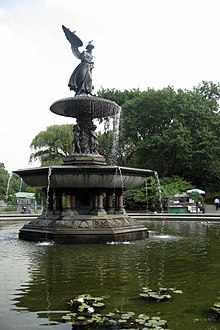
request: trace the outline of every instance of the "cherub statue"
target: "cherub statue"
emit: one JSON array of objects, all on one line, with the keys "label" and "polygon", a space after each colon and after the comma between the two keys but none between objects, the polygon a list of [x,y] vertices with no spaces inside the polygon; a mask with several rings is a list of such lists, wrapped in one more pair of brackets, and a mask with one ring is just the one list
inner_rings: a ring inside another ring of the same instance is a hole
[{"label": "cherub statue", "polygon": [[80,138],[80,129],[79,125],[75,125],[73,128],[73,138],[74,136],[73,143],[73,152],[76,153],[81,153]]},{"label": "cherub statue", "polygon": [[92,84],[92,70],[94,65],[92,51],[94,47],[91,40],[88,44],[85,51],[80,52],[78,48],[83,46],[83,42],[76,36],[75,32],[76,31],[72,32],[62,24],[62,28],[68,41],[70,42],[72,51],[77,58],[81,60],[81,62],[75,69],[70,77],[68,87],[69,85],[70,90],[74,90],[76,94],[74,95],[88,94],[92,94],[93,87]]},{"label": "cherub statue", "polygon": [[98,153],[98,147],[99,145],[97,133],[95,131],[97,127],[96,125],[92,125],[92,127],[90,131],[90,152],[93,153]]}]

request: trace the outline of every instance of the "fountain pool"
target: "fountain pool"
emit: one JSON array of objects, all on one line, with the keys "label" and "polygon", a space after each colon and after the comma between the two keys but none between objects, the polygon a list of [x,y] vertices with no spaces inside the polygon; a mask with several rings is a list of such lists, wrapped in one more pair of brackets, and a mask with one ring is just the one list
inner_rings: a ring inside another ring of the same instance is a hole
[{"label": "fountain pool", "polygon": [[[24,224],[24,220],[16,221],[0,221],[0,311],[1,329],[33,330],[66,329],[71,329],[71,324],[62,322],[61,317],[70,310],[66,302],[73,297],[82,293],[89,293],[96,296],[109,295],[106,303],[108,311],[115,309],[140,313],[145,313],[151,316],[159,316],[168,322],[169,329],[185,330],[190,328],[194,330],[220,329],[220,323],[213,318],[211,308],[215,302],[219,300],[220,281],[219,277],[220,233],[220,227],[218,223],[179,222],[147,221],[147,225],[149,232],[149,238],[139,241],[104,244],[55,244],[47,242],[30,242],[17,239],[19,230]],[[138,295],[144,286],[148,286],[155,291],[160,287],[171,287],[182,290],[182,294],[174,295],[170,301],[158,302],[147,302]]]}]

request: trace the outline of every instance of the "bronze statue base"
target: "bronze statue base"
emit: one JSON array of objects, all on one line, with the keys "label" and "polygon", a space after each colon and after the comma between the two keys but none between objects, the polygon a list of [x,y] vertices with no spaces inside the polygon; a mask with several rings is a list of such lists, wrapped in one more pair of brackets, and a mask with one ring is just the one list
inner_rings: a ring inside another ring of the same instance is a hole
[{"label": "bronze statue base", "polygon": [[52,216],[48,218],[43,216],[43,215],[24,226],[19,233],[19,238],[24,240],[33,241],[52,241],[60,243],[92,243],[123,242],[128,241],[141,240],[148,237],[148,231],[146,227],[138,223],[133,219],[124,214],[107,215],[105,212],[101,212],[97,215],[92,215],[86,216],[75,214],[70,212],[65,215],[60,217]]},{"label": "bronze statue base", "polygon": [[63,161],[63,165],[106,165],[105,158],[102,156],[98,154],[72,154],[65,157],[64,157]]}]

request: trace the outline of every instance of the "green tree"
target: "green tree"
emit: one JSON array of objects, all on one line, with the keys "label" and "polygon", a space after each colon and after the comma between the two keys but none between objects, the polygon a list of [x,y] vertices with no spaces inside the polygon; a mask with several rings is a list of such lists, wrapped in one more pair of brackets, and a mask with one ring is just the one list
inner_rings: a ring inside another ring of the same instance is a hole
[{"label": "green tree", "polygon": [[218,83],[216,84],[210,81],[202,81],[202,83],[195,87],[194,88],[195,91],[203,96],[205,100],[209,102],[209,108],[214,112],[219,112],[219,108],[218,103],[220,96],[220,83]]},{"label": "green tree", "polygon": [[134,98],[140,95],[141,93],[142,92],[138,89],[133,89],[121,91],[116,89],[108,89],[101,88],[101,89],[97,91],[97,96],[103,98],[111,100],[115,102],[120,106],[122,106],[125,102]]},{"label": "green tree", "polygon": [[208,185],[214,184],[216,176],[220,169],[219,155],[220,149],[219,145],[220,135],[220,118],[216,111],[213,111],[214,101],[217,109],[217,98],[212,96],[212,102],[201,93],[196,90],[191,91],[185,90],[181,90],[175,91],[172,87],[168,87],[160,90],[149,89],[133,99],[125,102],[123,106],[123,115],[122,119],[123,139],[129,143],[130,147],[130,155],[127,159],[130,166],[149,168],[157,171],[161,177],[167,176],[178,175],[204,188]]},{"label": "green tree", "polygon": [[108,131],[100,132],[98,134],[99,147],[98,152],[105,158],[107,163],[110,164],[111,160],[111,156],[113,139],[113,131],[111,130]]},{"label": "green tree", "polygon": [[13,173],[9,173],[5,168],[5,167],[4,163],[0,163],[0,200],[2,200],[6,202],[11,204],[15,204],[16,202],[15,197],[15,193],[19,192],[22,185],[22,191],[33,192],[35,192],[35,189],[28,186],[24,183],[21,184],[21,179],[17,174]]},{"label": "green tree", "polygon": [[216,84],[209,81],[202,81],[202,83],[190,90],[180,90],[175,91],[174,88],[169,86],[161,90],[148,89],[142,93],[140,90],[129,90],[120,91],[113,89],[101,89],[98,93],[98,95],[112,100],[122,106],[122,117],[120,131],[120,165],[149,168],[157,171],[161,177],[174,175],[178,175],[205,189],[209,188],[217,191],[219,185],[220,161],[220,150],[219,146],[220,134],[219,109],[220,83]]},{"label": "green tree", "polygon": [[7,170],[6,171],[4,163],[0,163],[0,200],[5,200],[6,196],[7,185],[9,178],[9,174]]},{"label": "green tree", "polygon": [[72,132],[73,126],[70,124],[65,124],[61,125],[54,125],[47,127],[45,131],[42,131],[32,140],[31,145],[32,152],[30,156],[30,162],[34,160],[40,161],[41,166],[54,165],[58,165],[62,163],[62,158],[70,153],[72,149],[72,139],[73,141]]},{"label": "green tree", "polygon": [[177,176],[165,177],[159,181],[155,176],[151,176],[146,179],[146,184],[139,187],[129,190],[125,192],[125,201],[127,209],[140,209],[147,210],[152,212],[157,211],[166,210],[169,197],[174,195],[174,194],[186,192],[189,189],[193,188],[192,183],[185,180]]},{"label": "green tree", "polygon": [[[115,102],[123,108],[124,103],[137,97],[143,93],[138,89],[133,89],[121,91],[116,89],[106,89],[102,88],[97,92],[97,96],[103,98],[111,100]],[[124,165],[128,164],[133,150],[132,140],[128,136],[124,140],[124,134],[122,128],[122,121],[120,121],[120,129],[119,142],[117,156],[117,164]],[[111,164],[111,157],[113,141],[113,132],[107,130],[104,135],[100,134],[99,138],[101,154],[105,155],[107,162]],[[108,145],[107,148],[106,141]]]},{"label": "green tree", "polygon": [[172,175],[174,176],[169,177],[165,177],[161,179],[161,189],[164,196],[171,196],[175,194],[181,193],[185,193],[188,190],[193,188],[193,186],[191,182],[185,180],[178,176]]},{"label": "green tree", "polygon": [[[149,89],[142,92],[138,89],[121,91],[113,89],[102,89],[96,94],[100,97],[111,99],[122,106],[122,116],[121,120],[118,159],[118,164],[125,166],[130,166],[153,169],[162,177],[177,175],[205,190],[210,189],[218,189],[220,174],[220,117],[218,113],[218,103],[220,92],[220,85],[205,81],[191,90],[176,90],[169,86],[161,90]],[[69,153],[72,147],[72,125],[54,125],[39,133],[32,142],[31,146],[33,151],[30,158],[40,160],[41,165],[58,164],[62,163],[62,157]],[[105,156],[107,160],[110,159],[113,132],[107,131],[99,134],[99,152]]]}]

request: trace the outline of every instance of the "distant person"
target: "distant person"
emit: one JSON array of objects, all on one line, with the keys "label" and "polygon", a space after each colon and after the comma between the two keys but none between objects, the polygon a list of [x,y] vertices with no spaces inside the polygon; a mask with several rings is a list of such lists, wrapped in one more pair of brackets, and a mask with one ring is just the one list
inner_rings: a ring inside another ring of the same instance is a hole
[{"label": "distant person", "polygon": [[219,207],[219,203],[220,203],[218,198],[216,198],[215,197],[214,204],[216,208],[217,211]]},{"label": "distant person", "polygon": [[22,213],[25,214],[30,214],[31,213],[29,208],[28,208],[24,206],[22,208]]},{"label": "distant person", "polygon": [[26,207],[24,205],[22,208],[22,213],[25,214],[26,212]]},{"label": "distant person", "polygon": [[198,202],[197,207],[197,212],[200,213],[205,213],[205,210],[201,202]]}]

